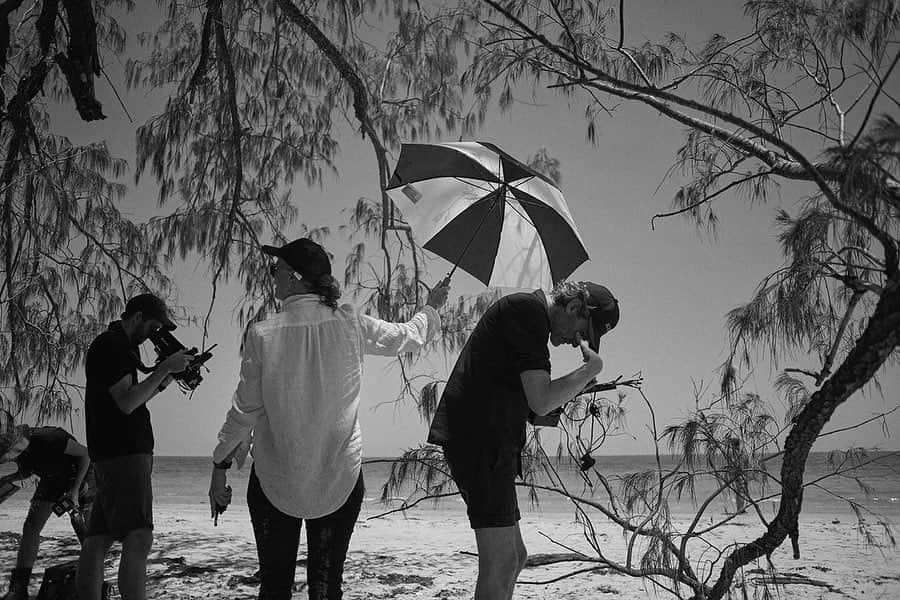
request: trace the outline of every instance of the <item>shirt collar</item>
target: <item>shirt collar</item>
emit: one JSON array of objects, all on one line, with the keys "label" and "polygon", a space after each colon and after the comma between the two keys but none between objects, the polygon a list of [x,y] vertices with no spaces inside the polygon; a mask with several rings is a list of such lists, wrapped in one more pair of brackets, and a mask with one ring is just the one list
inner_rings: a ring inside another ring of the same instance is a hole
[{"label": "shirt collar", "polygon": [[283,309],[295,304],[299,306],[302,305],[317,304],[321,301],[317,294],[309,293],[307,294],[296,294],[285,298],[282,302],[282,307]]}]

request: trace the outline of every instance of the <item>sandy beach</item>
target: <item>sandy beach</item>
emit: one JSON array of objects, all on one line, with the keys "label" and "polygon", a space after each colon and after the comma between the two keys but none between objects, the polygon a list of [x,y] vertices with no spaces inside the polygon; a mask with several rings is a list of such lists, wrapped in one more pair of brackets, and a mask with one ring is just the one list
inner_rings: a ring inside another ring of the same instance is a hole
[{"label": "sandy beach", "polygon": [[[405,517],[401,514],[371,520],[367,518],[383,512],[383,506],[369,501],[364,507],[352,541],[345,574],[345,599],[365,599],[472,598],[476,568],[474,537],[461,510],[418,508]],[[149,598],[173,600],[206,598],[255,599],[256,554],[246,506],[233,506],[214,528],[200,503],[186,506],[165,506],[156,510],[156,536],[149,567]],[[881,551],[868,547],[848,516],[805,515],[801,524],[801,560],[792,560],[788,543],[772,557],[780,580],[786,583],[779,590],[781,597],[802,600],[834,600],[841,599],[892,600],[900,597],[900,563],[896,549]],[[536,584],[591,566],[585,563],[570,562],[525,568],[516,591],[516,598],[566,600],[593,598],[641,599],[653,596],[652,586],[640,580],[607,572],[587,572],[546,584]],[[522,531],[530,555],[569,552],[553,541],[590,554],[580,526],[564,514],[542,514],[528,509],[523,512]],[[78,547],[65,519],[51,518],[45,532],[31,588],[32,595],[36,594],[45,567],[76,558]],[[0,508],[0,561],[4,572],[0,590],[6,590],[6,571],[14,561],[14,552],[23,516]],[[748,515],[723,528],[713,540],[719,544],[749,539],[760,531]],[[617,528],[599,522],[597,532],[605,552],[612,557],[624,557],[625,541]],[[295,598],[306,598],[304,547],[301,543]],[[751,569],[749,598],[765,574]],[[113,552],[107,566],[107,578],[114,581],[118,554]],[[659,598],[672,597],[661,591]]]}]

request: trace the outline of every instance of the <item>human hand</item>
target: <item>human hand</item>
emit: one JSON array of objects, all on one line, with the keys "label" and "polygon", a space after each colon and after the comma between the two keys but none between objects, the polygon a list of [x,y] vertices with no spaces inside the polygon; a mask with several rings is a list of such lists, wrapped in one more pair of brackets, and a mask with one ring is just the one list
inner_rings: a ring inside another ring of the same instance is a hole
[{"label": "human hand", "polygon": [[179,373],[185,370],[195,358],[186,348],[174,353],[161,362],[158,368],[160,368],[168,374]]},{"label": "human hand", "polygon": [[212,474],[208,496],[210,505],[211,516],[215,521],[216,526],[218,515],[224,511],[230,503],[232,499],[232,491],[231,487],[227,485],[227,479],[226,470],[214,468]]},{"label": "human hand", "polygon": [[449,296],[450,284],[449,274],[445,279],[436,284],[433,288],[430,289],[426,300],[426,305],[430,306],[438,310],[445,304]]},{"label": "human hand", "polygon": [[603,361],[599,354],[591,349],[588,342],[581,337],[580,334],[576,334],[576,340],[582,355],[584,365],[593,377],[600,373],[603,368]]}]

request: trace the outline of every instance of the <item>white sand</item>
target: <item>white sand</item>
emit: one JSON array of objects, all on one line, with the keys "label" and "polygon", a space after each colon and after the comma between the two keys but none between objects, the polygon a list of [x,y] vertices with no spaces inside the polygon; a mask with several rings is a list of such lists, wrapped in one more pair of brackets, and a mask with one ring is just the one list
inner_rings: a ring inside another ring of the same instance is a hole
[{"label": "white sand", "polygon": [[[475,552],[474,536],[467,523],[463,510],[435,512],[428,508],[416,508],[410,516],[395,515],[375,520],[365,520],[384,509],[376,505],[366,506],[355,531],[345,571],[345,599],[472,598],[477,558],[464,552]],[[173,600],[193,598],[256,598],[256,587],[251,578],[257,568],[255,549],[246,506],[233,506],[214,529],[203,504],[180,507],[157,507],[155,542],[149,565],[149,598]],[[773,557],[778,575],[795,581],[780,588],[776,597],[803,600],[836,599],[894,600],[900,597],[900,563],[896,551],[867,548],[852,519],[843,516],[838,524],[825,516],[804,516],[801,523],[801,560],[792,560],[788,542]],[[531,585],[524,583],[552,579],[590,565],[572,562],[525,569],[514,597],[525,599],[572,600],[613,598],[634,599],[653,597],[649,582],[617,574],[585,573],[546,585]],[[522,533],[531,554],[568,552],[544,536],[590,554],[580,526],[567,516],[523,512]],[[44,567],[77,557],[77,544],[65,519],[52,518],[45,531],[31,592],[36,594]],[[0,592],[6,591],[6,571],[12,566],[23,514],[17,514],[0,506],[0,562],[4,572]],[[748,515],[722,529],[711,541],[721,544],[751,539],[761,532]],[[623,560],[626,543],[618,529],[598,520],[597,530],[603,552],[612,558]],[[305,598],[305,567],[298,566],[295,598]],[[107,564],[107,578],[114,580],[118,556],[114,553]],[[761,573],[751,573],[750,598]],[[306,555],[302,542],[299,559]],[[659,598],[673,597],[662,591]]]}]

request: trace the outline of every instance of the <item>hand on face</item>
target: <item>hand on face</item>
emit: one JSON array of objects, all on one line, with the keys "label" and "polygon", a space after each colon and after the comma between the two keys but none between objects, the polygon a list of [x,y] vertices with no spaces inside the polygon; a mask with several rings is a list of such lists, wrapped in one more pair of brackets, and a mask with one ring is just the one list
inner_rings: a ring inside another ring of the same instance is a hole
[{"label": "hand on face", "polygon": [[587,341],[581,337],[580,333],[576,333],[576,342],[578,345],[582,354],[583,360],[588,369],[592,371],[591,375],[594,376],[600,373],[603,368],[603,361],[599,354],[591,349]]}]

